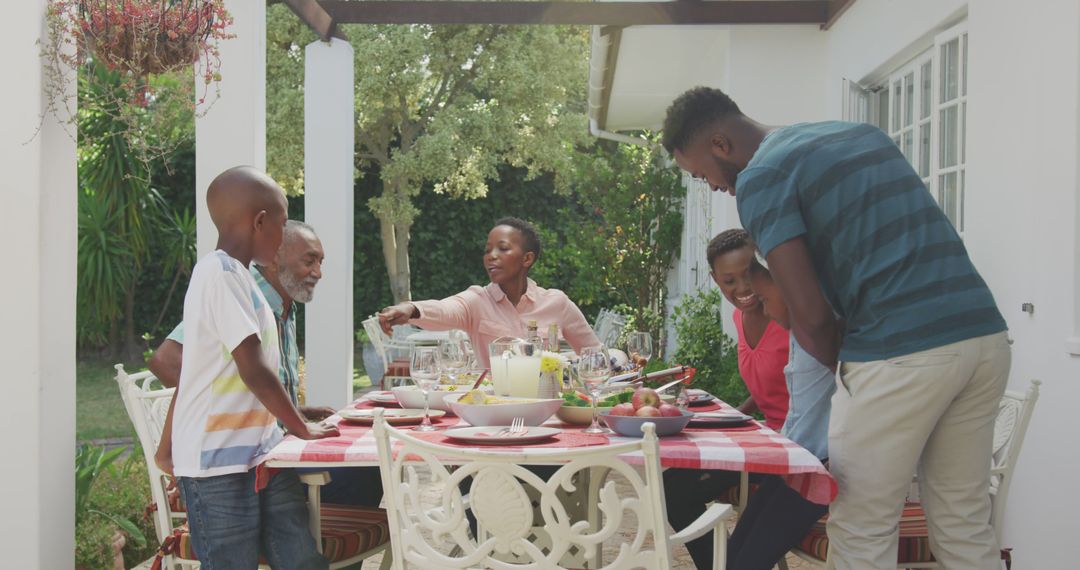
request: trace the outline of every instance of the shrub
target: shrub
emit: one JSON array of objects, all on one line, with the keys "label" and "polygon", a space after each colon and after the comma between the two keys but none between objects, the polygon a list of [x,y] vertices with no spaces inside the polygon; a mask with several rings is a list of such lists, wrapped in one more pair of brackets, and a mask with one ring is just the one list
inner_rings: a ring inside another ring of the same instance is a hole
[{"label": "shrub", "polygon": [[721,307],[724,300],[719,290],[712,288],[685,297],[674,310],[674,326],[678,341],[678,346],[673,357],[673,362],[697,368],[697,373],[694,380],[694,386],[709,392],[733,406],[739,406],[748,396],[748,391],[738,371],[737,349],[735,341],[723,332]]},{"label": "shrub", "polygon": [[[134,525],[141,537],[156,537],[152,519],[145,516],[147,507],[152,501],[148,476],[141,449],[133,448],[127,458],[117,461],[108,458],[117,451],[102,454],[99,448],[84,446],[80,449],[77,462],[85,466],[93,465],[89,471],[94,471],[92,477],[86,468],[77,479],[84,482],[77,496],[78,507],[76,527],[76,565],[87,569],[112,568],[112,543],[114,534],[121,528],[116,521]],[[151,557],[157,549],[156,539],[146,540],[141,547],[132,533],[125,530],[127,542],[123,550],[125,567],[133,567]]]}]

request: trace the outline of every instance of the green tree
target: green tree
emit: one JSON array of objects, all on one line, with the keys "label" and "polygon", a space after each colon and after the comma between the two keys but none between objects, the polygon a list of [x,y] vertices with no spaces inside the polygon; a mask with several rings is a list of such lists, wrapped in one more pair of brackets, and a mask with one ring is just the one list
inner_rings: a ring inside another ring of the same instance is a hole
[{"label": "green tree", "polygon": [[[566,190],[576,147],[589,143],[586,126],[585,95],[588,60],[588,28],[576,27],[536,26],[480,26],[368,25],[345,27],[355,52],[357,147],[356,163],[361,172],[377,172],[381,182],[380,192],[366,203],[378,220],[384,259],[395,302],[412,298],[409,252],[412,226],[419,212],[414,200],[425,187],[456,198],[480,198],[487,194],[489,182],[498,180],[500,164],[524,167],[532,178],[543,172],[555,172],[555,186]],[[302,114],[303,45],[316,39],[284,6],[276,5],[268,9],[268,123],[292,130],[278,138],[276,128],[268,129],[268,167],[272,175],[296,189],[302,182],[302,138],[296,133]]]},{"label": "green tree", "polygon": [[550,278],[573,283],[572,297],[587,302],[601,294],[614,298],[632,318],[631,325],[637,330],[650,332],[662,347],[662,341],[668,271],[679,255],[683,222],[682,208],[685,192],[678,172],[662,154],[658,145],[640,146],[613,143],[605,141],[592,153],[579,155],[576,161],[575,193],[587,216],[566,210],[565,217],[577,221],[562,229],[565,233],[560,244],[560,257],[578,260],[582,265],[572,268],[575,275]]},{"label": "green tree", "polygon": [[[106,341],[113,357],[122,355],[129,360],[136,359],[141,349],[135,321],[138,280],[151,254],[160,254],[171,263],[170,272],[185,272],[192,262],[186,248],[190,241],[181,235],[187,229],[193,230],[194,225],[184,218],[174,219],[150,182],[150,162],[162,162],[161,150],[191,136],[193,121],[191,107],[171,95],[184,79],[176,76],[162,76],[151,80],[160,97],[142,106],[128,104],[121,76],[91,62],[79,69],[78,152],[79,182],[78,303],[80,340],[85,344],[100,345]],[[162,251],[154,251],[155,236],[168,232],[173,239],[157,242],[166,244]]]}]

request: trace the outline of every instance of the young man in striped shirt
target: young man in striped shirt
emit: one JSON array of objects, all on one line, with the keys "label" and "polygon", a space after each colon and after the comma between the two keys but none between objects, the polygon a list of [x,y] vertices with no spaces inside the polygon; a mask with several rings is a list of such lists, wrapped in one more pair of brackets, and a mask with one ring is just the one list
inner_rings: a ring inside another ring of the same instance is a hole
[{"label": "young man in striped shirt", "polygon": [[845,569],[896,568],[899,518],[912,474],[918,471],[930,528],[931,550],[946,568],[997,568],[998,552],[990,524],[989,469],[994,420],[1011,365],[1005,323],[986,284],[975,270],[960,238],[904,156],[888,136],[872,125],[834,122],[768,127],[745,116],[727,95],[716,89],[699,87],[682,94],[667,111],[663,142],[681,168],[718,190],[735,194],[741,221],[759,247],[790,310],[792,330],[801,345],[822,364],[838,371],[829,432],[830,467],[841,489],[829,516],[830,565]]}]

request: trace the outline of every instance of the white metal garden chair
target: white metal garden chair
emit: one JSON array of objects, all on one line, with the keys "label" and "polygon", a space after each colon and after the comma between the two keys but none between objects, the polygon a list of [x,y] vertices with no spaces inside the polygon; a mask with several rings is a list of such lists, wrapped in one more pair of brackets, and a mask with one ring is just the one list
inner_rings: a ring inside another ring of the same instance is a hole
[{"label": "white metal garden chair", "polygon": [[[169,545],[161,567],[199,568],[186,527],[186,515],[179,500],[179,494],[168,490],[169,477],[157,467],[154,457],[160,439],[169,406],[175,390],[163,388],[157,378],[147,371],[128,375],[121,364],[116,364],[116,377],[125,407],[134,426],[142,448],[150,480],[151,492],[155,508],[154,517],[155,530],[160,545]],[[309,527],[319,549],[331,562],[330,568],[343,568],[385,551],[382,568],[389,568],[391,561],[388,546],[389,530],[385,514],[382,510],[342,505],[322,505],[319,499],[321,486],[329,482],[329,475],[324,472],[302,474],[300,480],[308,485]]]},{"label": "white metal garden chair", "polygon": [[[645,424],[646,435],[638,442],[570,450],[558,458],[567,461],[547,482],[520,465],[551,462],[550,456],[456,448],[426,442],[388,426],[378,410],[374,430],[379,453],[394,553],[394,568],[403,569],[406,562],[418,568],[488,568],[533,570],[563,568],[562,560],[580,550],[591,561],[604,542],[621,540],[615,533],[624,522],[634,521],[632,536],[618,546],[618,553],[604,568],[612,570],[631,568],[668,569],[672,564],[672,548],[714,530],[715,568],[724,568],[727,536],[724,523],[731,513],[729,505],[714,504],[690,526],[675,534],[668,533],[657,441],[652,424]],[[584,520],[574,520],[557,496],[557,489],[572,490],[574,473],[593,468],[608,469],[629,483],[630,494],[620,497],[611,479],[599,489],[598,507],[603,516],[597,529]],[[644,477],[617,456],[635,452],[644,454]],[[477,518],[480,540],[471,538],[465,512],[470,507]],[[534,510],[525,487],[539,490],[539,521],[534,521]],[[457,485],[467,477],[472,477],[468,507]],[[539,540],[534,532],[542,526],[546,536]],[[446,464],[460,465],[451,471]]]},{"label": "white metal garden chair", "polygon": [[[1006,391],[1001,401],[994,428],[992,463],[990,467],[991,479],[990,491],[992,506],[990,522],[994,529],[998,544],[1002,544],[1002,523],[1013,473],[1039,393],[1040,380],[1032,380],[1026,392]],[[926,527],[925,514],[918,502],[909,502],[905,505],[900,522],[899,568],[939,568],[930,551]],[[828,542],[824,519],[815,525],[797,548],[792,551],[796,556],[813,564],[817,567],[824,567],[828,549]],[[1003,559],[1009,560],[1010,556],[1007,550],[1003,550]],[[786,570],[786,564],[781,563],[781,569]]]},{"label": "white metal garden chair", "polygon": [[599,340],[604,346],[613,347],[617,344],[620,335],[627,322],[627,316],[605,309],[601,309],[593,326],[594,332]]},{"label": "white metal garden chair", "polygon": [[381,327],[377,316],[372,316],[362,322],[365,331],[370,341],[382,360],[384,369],[384,374],[381,384],[383,389],[388,389],[406,383],[410,380],[408,359],[413,345],[403,338],[396,338],[385,334]]}]

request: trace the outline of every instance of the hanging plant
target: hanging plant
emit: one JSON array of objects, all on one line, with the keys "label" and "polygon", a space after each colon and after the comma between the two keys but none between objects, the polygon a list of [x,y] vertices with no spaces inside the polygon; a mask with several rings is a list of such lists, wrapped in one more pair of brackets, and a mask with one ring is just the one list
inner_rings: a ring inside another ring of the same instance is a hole
[{"label": "hanging plant", "polygon": [[[233,20],[224,7],[224,0],[48,0],[46,19],[49,33],[41,42],[45,107],[42,119],[49,114],[70,127],[78,124],[87,104],[112,117],[131,148],[143,162],[169,155],[175,146],[176,137],[170,137],[171,127],[182,114],[202,114],[208,110],[221,78],[218,42],[234,37],[230,30]],[[77,113],[72,91],[76,70],[83,77],[91,77],[96,93],[88,100],[81,87]],[[197,62],[200,75],[197,82],[191,79]],[[70,128],[69,133],[74,139],[76,129]],[[203,87],[196,93],[196,83]]]},{"label": "hanging plant", "polygon": [[[46,49],[46,55],[74,67],[82,65],[90,58],[123,76],[128,83],[125,87],[136,97],[136,103],[146,104],[151,76],[184,71],[201,59],[202,82],[208,86],[220,79],[220,56],[217,42],[233,37],[229,30],[233,20],[224,7],[223,0],[49,0],[48,19],[53,40],[51,44],[62,49],[64,43],[74,43],[76,50]],[[206,102],[205,91],[196,104]]]}]

